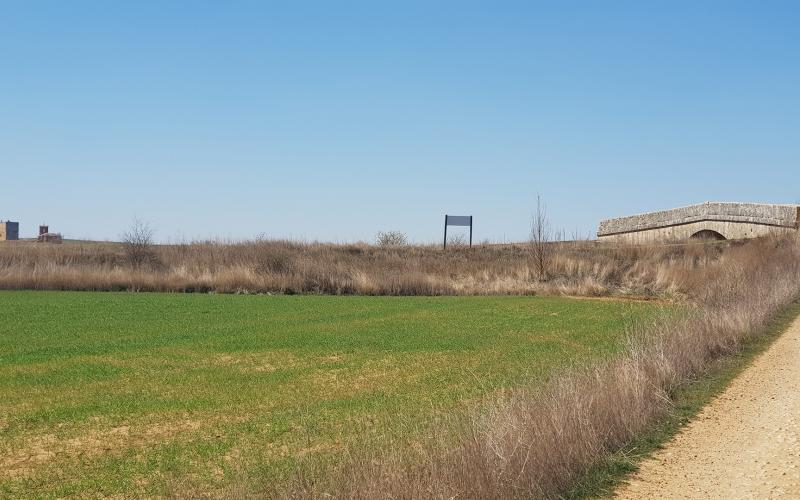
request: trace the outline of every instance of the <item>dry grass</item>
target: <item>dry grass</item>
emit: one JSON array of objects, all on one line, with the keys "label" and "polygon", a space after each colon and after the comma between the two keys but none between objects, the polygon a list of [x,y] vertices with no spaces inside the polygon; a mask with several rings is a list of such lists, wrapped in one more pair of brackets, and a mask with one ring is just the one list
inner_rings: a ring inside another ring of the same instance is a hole
[{"label": "dry grass", "polygon": [[[500,394],[470,415],[450,415],[429,432],[427,441],[410,448],[385,446],[381,452],[350,450],[342,462],[321,465],[311,461],[288,484],[263,486],[258,478],[246,477],[219,496],[382,498],[554,498],[569,490],[588,471],[651,427],[668,412],[675,390],[701,375],[718,360],[737,351],[749,337],[760,334],[780,310],[800,296],[800,243],[786,239],[764,239],[751,242],[650,247],[616,247],[592,243],[554,245],[547,281],[537,275],[529,246],[488,246],[444,252],[434,247],[375,247],[367,245],[333,245],[286,242],[202,243],[156,247],[156,259],[145,268],[131,269],[119,245],[66,244],[62,246],[0,245],[0,289],[134,290],[421,295],[460,294],[507,294],[632,295],[687,297],[693,305],[683,316],[662,319],[631,333],[625,353],[591,366],[564,369],[538,390],[522,387]],[[193,495],[189,486],[175,483],[175,496]]]},{"label": "dry grass", "polygon": [[156,246],[147,265],[135,266],[130,263],[121,245],[112,243],[68,243],[56,246],[21,242],[0,244],[0,289],[254,293],[303,293],[389,295],[459,295],[530,294],[597,296],[611,295],[680,296],[691,294],[697,286],[698,272],[711,267],[734,244],[643,247],[620,247],[591,242],[553,244],[546,280],[538,274],[533,249],[527,245],[484,246],[443,250],[433,246],[407,246],[381,247],[364,244],[341,245],[279,241],[259,241],[236,243],[198,243]]},{"label": "dry grass", "polygon": [[632,334],[625,354],[594,366],[568,370],[554,378],[543,390],[531,391],[520,387],[459,424],[455,441],[432,437],[429,443],[413,453],[388,450],[380,454],[354,453],[339,466],[323,471],[303,470],[291,484],[267,489],[259,494],[280,497],[399,498],[553,498],[562,494],[593,467],[655,424],[669,409],[673,392],[684,383],[702,375],[716,360],[735,352],[749,337],[760,334],[779,311],[800,296],[800,244],[785,239],[755,241],[726,251],[711,270],[701,273],[707,281],[694,283],[698,305],[681,318],[655,322]]}]

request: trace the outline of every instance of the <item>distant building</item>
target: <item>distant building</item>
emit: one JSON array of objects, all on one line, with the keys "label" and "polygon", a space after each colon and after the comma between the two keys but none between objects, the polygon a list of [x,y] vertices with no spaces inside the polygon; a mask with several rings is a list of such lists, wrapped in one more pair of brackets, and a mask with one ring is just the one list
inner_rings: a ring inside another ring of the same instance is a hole
[{"label": "distant building", "polygon": [[63,241],[62,235],[59,233],[49,233],[49,226],[45,225],[39,225],[39,234],[37,238],[37,242],[46,243],[62,243]]},{"label": "distant building", "polygon": [[0,241],[11,241],[19,239],[19,223],[10,221],[0,221]]}]

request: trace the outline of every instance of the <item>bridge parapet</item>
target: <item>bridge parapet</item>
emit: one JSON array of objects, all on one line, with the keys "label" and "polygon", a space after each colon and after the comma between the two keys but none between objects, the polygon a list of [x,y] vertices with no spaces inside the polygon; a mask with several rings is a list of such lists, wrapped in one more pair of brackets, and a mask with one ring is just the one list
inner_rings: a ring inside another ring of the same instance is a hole
[{"label": "bridge parapet", "polygon": [[798,228],[800,224],[800,205],[781,205],[746,203],[716,202],[707,202],[701,204],[661,211],[647,213],[601,221],[597,235],[601,237],[646,230],[663,228],[705,221],[710,221],[753,224],[787,228]]}]

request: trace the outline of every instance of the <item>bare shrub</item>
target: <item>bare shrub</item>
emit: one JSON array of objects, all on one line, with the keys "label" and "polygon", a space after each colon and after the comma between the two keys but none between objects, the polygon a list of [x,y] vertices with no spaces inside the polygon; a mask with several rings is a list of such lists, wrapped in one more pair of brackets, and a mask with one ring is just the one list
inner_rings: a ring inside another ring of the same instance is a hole
[{"label": "bare shrub", "polygon": [[135,219],[129,228],[121,235],[121,239],[126,256],[131,266],[136,269],[140,268],[142,265],[155,262],[157,257],[153,249],[153,244],[154,230],[149,224],[138,219]]},{"label": "bare shrub", "polygon": [[407,235],[399,231],[390,231],[386,232],[378,232],[376,236],[376,241],[377,245],[386,247],[389,246],[402,246],[408,244],[408,240]]},{"label": "bare shrub", "polygon": [[453,234],[448,236],[447,245],[449,247],[463,247],[467,245],[467,240],[464,235],[458,234]]}]

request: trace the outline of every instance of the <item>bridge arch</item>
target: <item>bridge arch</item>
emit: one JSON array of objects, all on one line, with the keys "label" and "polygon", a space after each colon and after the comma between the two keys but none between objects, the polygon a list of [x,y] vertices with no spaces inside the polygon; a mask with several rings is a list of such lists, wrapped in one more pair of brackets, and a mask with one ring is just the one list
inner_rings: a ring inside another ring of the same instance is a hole
[{"label": "bridge arch", "polygon": [[796,234],[800,229],[800,205],[777,205],[746,203],[709,202],[678,208],[634,215],[601,221],[597,234],[599,240],[623,242],[637,244],[705,239],[718,240],[752,238],[774,234]]},{"label": "bridge arch", "polygon": [[708,229],[704,229],[693,233],[690,237],[690,239],[709,240],[726,240],[727,238],[719,232],[712,230]]}]

